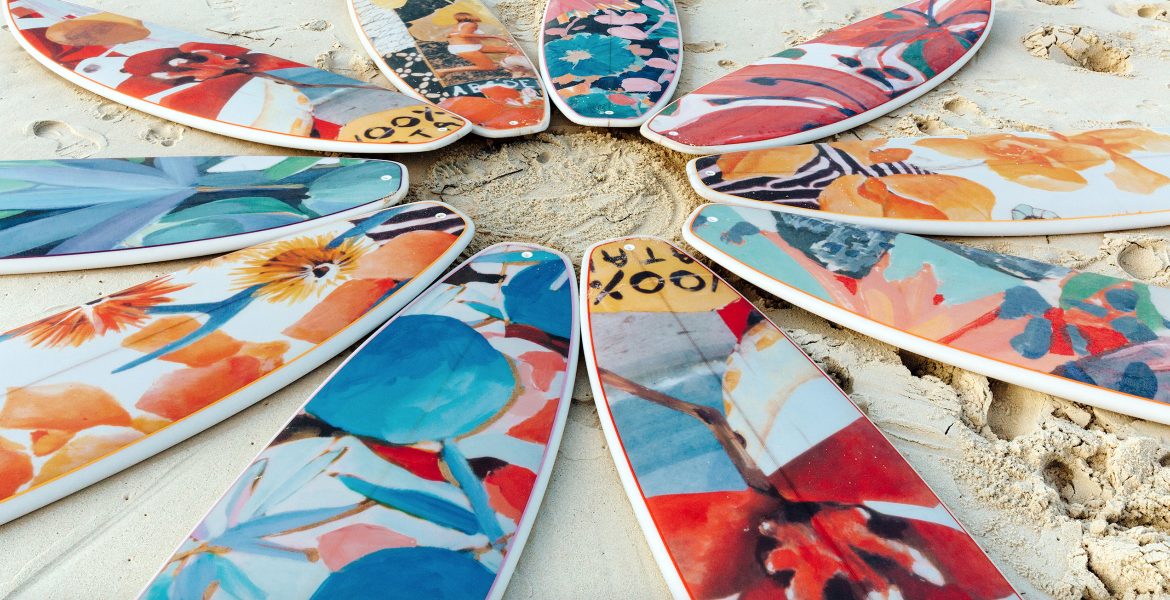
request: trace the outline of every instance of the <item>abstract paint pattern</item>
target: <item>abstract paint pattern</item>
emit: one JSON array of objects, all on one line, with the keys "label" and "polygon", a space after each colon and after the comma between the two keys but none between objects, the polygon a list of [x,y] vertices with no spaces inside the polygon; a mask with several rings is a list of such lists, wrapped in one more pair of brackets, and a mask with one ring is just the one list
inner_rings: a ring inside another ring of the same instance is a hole
[{"label": "abstract paint pattern", "polygon": [[728,268],[754,271],[756,281],[775,283],[767,289],[816,311],[825,305],[842,309],[900,335],[886,337],[897,345],[911,337],[1028,370],[1032,374],[1030,387],[1040,386],[1049,375],[1074,383],[1079,395],[1061,394],[1096,406],[1111,398],[1123,400],[1111,410],[1153,410],[1158,421],[1168,419],[1164,406],[1140,399],[1170,402],[1170,291],[1140,283],[913,236],[779,212],[710,204],[696,213],[687,236]]},{"label": "abstract paint pattern", "polygon": [[[1061,233],[1114,223],[1121,228],[1129,224],[1107,218],[1122,215],[1144,215],[1137,224],[1149,226],[1161,225],[1151,213],[1164,213],[1169,224],[1170,176],[1170,134],[1139,128],[1115,128],[1074,134],[1048,133],[1003,133],[966,137],[937,137],[848,141],[731,153],[695,159],[689,167],[693,184],[703,197],[721,202],[796,211],[821,211],[825,217],[898,230],[909,227],[923,233],[1003,233],[1019,229],[1035,235],[1037,226],[1051,226],[1042,232]],[[943,230],[937,223],[903,224],[903,220],[971,222],[975,225]],[[1089,219],[1101,219],[1102,225],[1083,222]]]},{"label": "abstract paint pattern", "polygon": [[466,122],[453,114],[392,91],[247,48],[151,24],[133,18],[56,0],[5,0],[6,11],[14,35],[36,59],[74,83],[115,100],[133,102],[133,107],[195,127],[252,141],[321,151],[395,152],[424,150],[449,144],[466,133]]},{"label": "abstract paint pattern", "polygon": [[[0,381],[0,523],[37,507],[10,508],[26,494],[48,494],[41,504],[77,489],[69,482],[94,461],[114,455],[154,435],[175,443],[258,400],[345,349],[420,292],[469,243],[471,224],[445,204],[421,203],[392,208],[353,220],[331,224],[235,253],[97,299],[0,334],[0,364],[6,365]],[[181,423],[199,427],[174,440],[169,428]],[[146,457],[140,456],[103,471],[108,475]]]},{"label": "abstract paint pattern", "polygon": [[722,598],[956,598],[989,599],[1012,596],[1012,588],[939,500],[868,419],[805,354],[743,297],[697,261],[664,241],[651,238],[630,238],[600,244],[585,257],[586,356],[591,356],[596,401],[619,468],[633,476],[626,488],[636,508],[644,506],[643,526],[653,545],[663,546],[669,559],[659,561],[676,594],[703,600]]},{"label": "abstract paint pattern", "polygon": [[545,95],[535,67],[499,19],[478,0],[350,0],[351,14],[367,48],[384,74],[405,92],[425,99],[470,121],[477,132],[488,137],[502,137],[536,132],[548,126],[549,113]]},{"label": "abstract paint pattern", "polygon": [[563,256],[536,246],[508,243],[490,247],[459,267],[376,333],[336,371],[199,524],[147,589],[145,598],[348,598],[362,596],[473,599],[501,596],[533,520],[550,473],[567,412],[577,349],[573,268]]},{"label": "abstract paint pattern", "polygon": [[706,85],[672,103],[643,126],[642,132],[653,140],[683,152],[713,152],[752,149],[807,142],[863,123],[901,106],[939,84],[973,56],[989,31],[993,6],[992,0],[921,0],[862,21],[767,57]]},{"label": "abstract paint pattern", "polygon": [[549,0],[544,17],[541,45],[542,69],[556,93],[558,105],[572,121],[587,125],[637,126],[669,100],[676,84],[682,57],[682,46],[677,8],[672,0],[622,0],[616,1],[584,0]]},{"label": "abstract paint pattern", "polygon": [[[399,163],[374,160],[303,157],[255,156],[231,156],[19,161],[0,161],[0,273],[19,271],[11,262],[35,268],[36,260],[6,261],[95,253],[113,254],[101,266],[177,258],[174,246],[190,248],[183,257],[250,246],[251,234],[332,220],[358,211],[369,212],[397,201],[404,192],[405,168]],[[118,251],[169,246],[162,256],[127,251],[119,260]],[[189,243],[217,239],[224,242],[212,248]],[[279,237],[279,232],[268,232],[269,237]],[[222,239],[236,237],[234,244]]]}]

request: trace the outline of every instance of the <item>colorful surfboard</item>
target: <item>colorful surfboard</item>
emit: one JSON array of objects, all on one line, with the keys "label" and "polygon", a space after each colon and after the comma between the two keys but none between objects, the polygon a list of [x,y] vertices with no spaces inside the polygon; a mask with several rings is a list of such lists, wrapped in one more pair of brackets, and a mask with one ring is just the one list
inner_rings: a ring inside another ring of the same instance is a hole
[{"label": "colorful surfboard", "polygon": [[540,59],[542,75],[555,92],[551,97],[563,114],[573,122],[588,126],[611,127],[636,127],[669,102],[677,85],[683,57],[679,15],[674,0],[549,0],[545,10],[540,42]]},{"label": "colorful surfboard", "polygon": [[358,341],[428,286],[465,248],[474,232],[471,222],[446,204],[418,202],[322,226],[218,258],[117,292],[0,334],[0,515],[2,524],[141,461],[213,425],[283,387]]},{"label": "colorful surfboard", "polygon": [[552,470],[571,399],[577,353],[576,298],[572,264],[562,255],[537,246],[509,243],[494,245],[468,260],[373,335],[331,376],[194,529],[142,595],[146,598],[207,598],[217,592],[234,598],[349,598],[359,596],[480,599],[501,597],[532,525]]},{"label": "colorful surfboard", "polygon": [[925,94],[955,73],[974,56],[986,39],[992,24],[994,9],[993,0],[921,0],[859,22],[767,57],[703,86],[675,101],[645,123],[640,130],[646,137],[669,148],[686,153],[714,153],[767,148],[813,141],[860,125],[896,109]]},{"label": "colorful surfboard", "polygon": [[228,156],[18,161],[0,161],[0,274],[59,271],[147,263],[232,251],[329,222],[395,205],[407,192],[407,170],[397,162],[359,159],[274,156]]},{"label": "colorful surfboard", "polygon": [[240,46],[144,22],[140,20],[58,0],[2,0],[8,25],[19,43],[39,62],[56,74],[89,91],[144,112],[198,129],[253,142],[324,152],[373,153],[420,152],[449,145],[470,131],[467,123],[454,114],[387,89]]},{"label": "colorful surfboard", "polygon": [[668,585],[676,598],[943,598],[997,599],[1013,596],[1012,588],[934,493],[844,393],[760,311],[699,262],[667,242],[653,238],[628,238],[599,243],[583,258],[581,310],[585,353],[602,427],[628,495]]},{"label": "colorful surfboard", "polygon": [[684,230],[686,240],[718,263],[778,297],[835,322],[906,350],[1001,380],[1090,405],[1162,423],[1170,423],[1170,290],[950,243],[786,213],[723,205],[707,205],[697,210]]},{"label": "colorful surfboard", "polygon": [[477,0],[349,0],[350,13],[363,45],[384,75],[404,93],[433,103],[468,120],[476,134],[491,138],[509,137],[535,133],[548,128],[551,112],[535,67],[506,28],[487,6]]},{"label": "colorful surfboard", "polygon": [[713,201],[759,208],[766,208],[909,233],[936,235],[993,236],[1070,234],[1170,225],[1170,134],[1141,128],[1114,128],[1074,134],[1048,133],[1003,133],[966,137],[935,137],[848,141],[731,153],[695,159],[688,164],[689,180],[701,196]]}]

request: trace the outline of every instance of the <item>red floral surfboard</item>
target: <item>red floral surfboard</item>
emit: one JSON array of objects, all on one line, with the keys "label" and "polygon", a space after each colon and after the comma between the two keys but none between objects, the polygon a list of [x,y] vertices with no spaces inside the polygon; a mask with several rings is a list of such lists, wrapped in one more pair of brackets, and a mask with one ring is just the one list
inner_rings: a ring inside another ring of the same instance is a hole
[{"label": "red floral surfboard", "polygon": [[380,87],[239,46],[155,25],[133,18],[56,0],[3,0],[6,22],[19,43],[40,63],[67,80],[87,90],[149,114],[222,135],[265,144],[325,152],[388,153],[425,151],[448,145],[471,131],[465,120],[438,107]]},{"label": "red floral surfboard", "polygon": [[1016,597],[1010,584],[914,470],[852,402],[780,329],[723,280],[680,249],[656,238],[628,238],[599,243],[584,255],[582,270],[582,340],[601,423],[627,494],[667,583],[676,598],[715,599],[827,598],[990,599]]},{"label": "red floral surfboard", "polygon": [[921,0],[859,22],[765,58],[706,85],[675,101],[642,126],[641,132],[651,140],[683,153],[710,153],[756,149],[809,142],[855,127],[896,109],[925,94],[959,70],[979,50],[990,30],[994,13],[993,0]]}]

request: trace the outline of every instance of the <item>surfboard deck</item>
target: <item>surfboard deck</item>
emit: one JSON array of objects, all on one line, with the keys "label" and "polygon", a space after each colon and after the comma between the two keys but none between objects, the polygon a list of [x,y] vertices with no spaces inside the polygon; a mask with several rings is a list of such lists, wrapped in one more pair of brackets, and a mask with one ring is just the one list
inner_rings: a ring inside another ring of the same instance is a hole
[{"label": "surfboard deck", "polygon": [[480,252],[427,291],[366,341],[315,393],[188,536],[143,594],[147,598],[198,598],[215,589],[240,597],[303,598],[352,597],[356,590],[378,590],[383,597],[456,598],[499,598],[503,593],[530,530],[552,470],[571,399],[577,353],[576,300],[573,266],[563,255],[538,246],[504,242]]},{"label": "surfboard deck", "polygon": [[97,299],[0,334],[0,362],[6,365],[0,378],[0,523],[9,521],[133,465],[213,425],[287,385],[361,339],[429,285],[466,247],[474,231],[470,221],[448,205],[417,202],[322,226],[217,258]]},{"label": "surfboard deck", "polygon": [[327,223],[394,205],[408,192],[407,168],[397,162],[361,159],[282,156],[189,156],[104,159],[0,161],[0,274],[64,271],[147,263],[228,252]]},{"label": "surfboard deck", "polygon": [[452,113],[389,90],[244,47],[59,0],[4,0],[3,5],[9,27],[21,46],[50,71],[87,90],[140,111],[198,129],[253,142],[324,152],[367,153],[420,152],[446,146],[470,132],[467,122]]},{"label": "surfboard deck", "polygon": [[751,303],[695,259],[662,239],[637,237],[605,241],[586,251],[581,276],[582,340],[602,427],[633,508],[675,598],[943,597],[989,599],[1013,596],[1012,587],[908,463],[828,376]]},{"label": "surfboard deck", "polygon": [[[348,0],[350,14],[363,45],[383,74],[403,93],[438,105],[470,122],[474,133],[489,138],[511,137],[536,133],[548,128],[551,111],[536,69],[503,23],[480,0],[459,0],[455,2],[435,2],[431,0],[407,0],[390,4],[373,0]],[[463,28],[476,37],[477,43],[461,39],[451,44],[451,36],[458,36]]]},{"label": "surfboard deck", "polygon": [[687,168],[692,187],[704,198],[716,202],[783,211],[902,232],[929,235],[996,236],[1073,234],[1170,225],[1170,133],[1141,128],[1113,128],[1076,133],[1000,133],[976,136],[879,139],[814,144],[714,155],[691,160]]},{"label": "surfboard deck", "polygon": [[805,143],[856,127],[910,103],[943,82],[970,61],[985,41],[993,23],[994,7],[992,0],[920,0],[878,15],[769,56],[705,85],[676,100],[641,126],[643,136],[679,152],[704,154],[757,149]]},{"label": "surfboard deck", "polygon": [[542,75],[553,90],[552,100],[567,118],[580,125],[602,127],[638,127],[669,102],[677,86],[683,59],[681,30],[678,11],[674,0],[549,0],[546,6],[539,44]]},{"label": "surfboard deck", "polygon": [[1170,290],[1141,283],[913,236],[779,212],[723,205],[700,206],[684,228],[684,237],[703,254],[770,293],[822,317],[906,350],[990,377],[1093,406],[1162,423],[1170,423],[1170,328],[1165,316],[1170,310]]}]

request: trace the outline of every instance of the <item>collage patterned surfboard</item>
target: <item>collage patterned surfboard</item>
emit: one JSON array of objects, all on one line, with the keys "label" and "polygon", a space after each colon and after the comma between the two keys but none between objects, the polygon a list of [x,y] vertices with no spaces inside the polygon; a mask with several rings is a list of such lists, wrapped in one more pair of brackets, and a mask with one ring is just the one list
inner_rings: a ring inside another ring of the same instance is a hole
[{"label": "collage patterned surfboard", "polygon": [[683,54],[679,16],[674,0],[548,0],[541,35],[541,67],[546,79],[554,89],[553,100],[565,116],[576,123],[588,126],[637,127],[669,101],[677,85]]},{"label": "collage patterned surfboard", "polygon": [[508,137],[536,133],[547,128],[551,113],[536,68],[500,20],[480,0],[349,0],[350,13],[363,44],[382,72],[404,93],[429,101],[468,120],[477,134],[491,138]]},{"label": "collage patterned surfboard", "polygon": [[785,211],[903,232],[933,235],[1042,235],[1094,232],[1170,224],[1170,134],[1142,128],[1112,128],[1077,133],[1002,133],[965,137],[935,137],[846,141],[731,153],[694,159],[687,167],[691,183],[702,197],[718,202]]},{"label": "collage patterned surfboard", "polygon": [[346,349],[388,318],[436,279],[470,242],[472,223],[450,207],[440,203],[415,203],[323,226],[217,258],[97,299],[0,334],[0,363],[6,365],[0,383],[0,523],[13,519],[134,464],[213,425],[274,392]]},{"label": "collage patterned surfboard", "polygon": [[132,18],[58,0],[3,0],[8,23],[18,42],[39,62],[67,80],[87,90],[136,109],[195,128],[258,143],[325,152],[386,153],[426,151],[448,145],[471,131],[460,117],[431,105],[377,86],[233,44],[148,23]]},{"label": "collage patterned surfboard", "polygon": [[407,190],[407,171],[397,162],[360,159],[272,156],[200,156],[106,159],[0,161],[0,274],[56,271],[138,264],[232,251],[328,222],[397,204]]},{"label": "collage patterned surfboard", "polygon": [[760,311],[706,267],[667,242],[653,238],[629,238],[600,243],[585,254],[582,278],[583,340],[601,422],[627,492],[671,590],[680,598],[955,598],[988,599],[1015,597],[1011,586],[921,478],[843,392]]},{"label": "collage patterned surfboard", "polygon": [[987,38],[993,19],[993,0],[919,0],[903,7],[869,18],[767,57],[701,87],[670,104],[642,126],[642,133],[652,140],[679,152],[710,153],[757,149],[810,142],[866,123],[918,98],[950,77],[972,58]]},{"label": "collage patterned surfboard", "polygon": [[683,232],[687,241],[718,263],[774,295],[832,321],[912,352],[992,377],[1082,403],[1163,423],[1170,423],[1170,290],[1131,280],[1116,278],[930,239],[774,211],[709,204],[697,210]]},{"label": "collage patterned surfboard", "polygon": [[569,408],[577,350],[576,297],[572,264],[562,255],[537,246],[507,242],[490,247],[467,261],[375,333],[332,375],[195,528],[143,594],[148,599],[228,597],[241,598],[354,598],[379,590],[382,597],[483,599],[501,597],[533,522],[549,478]]}]

